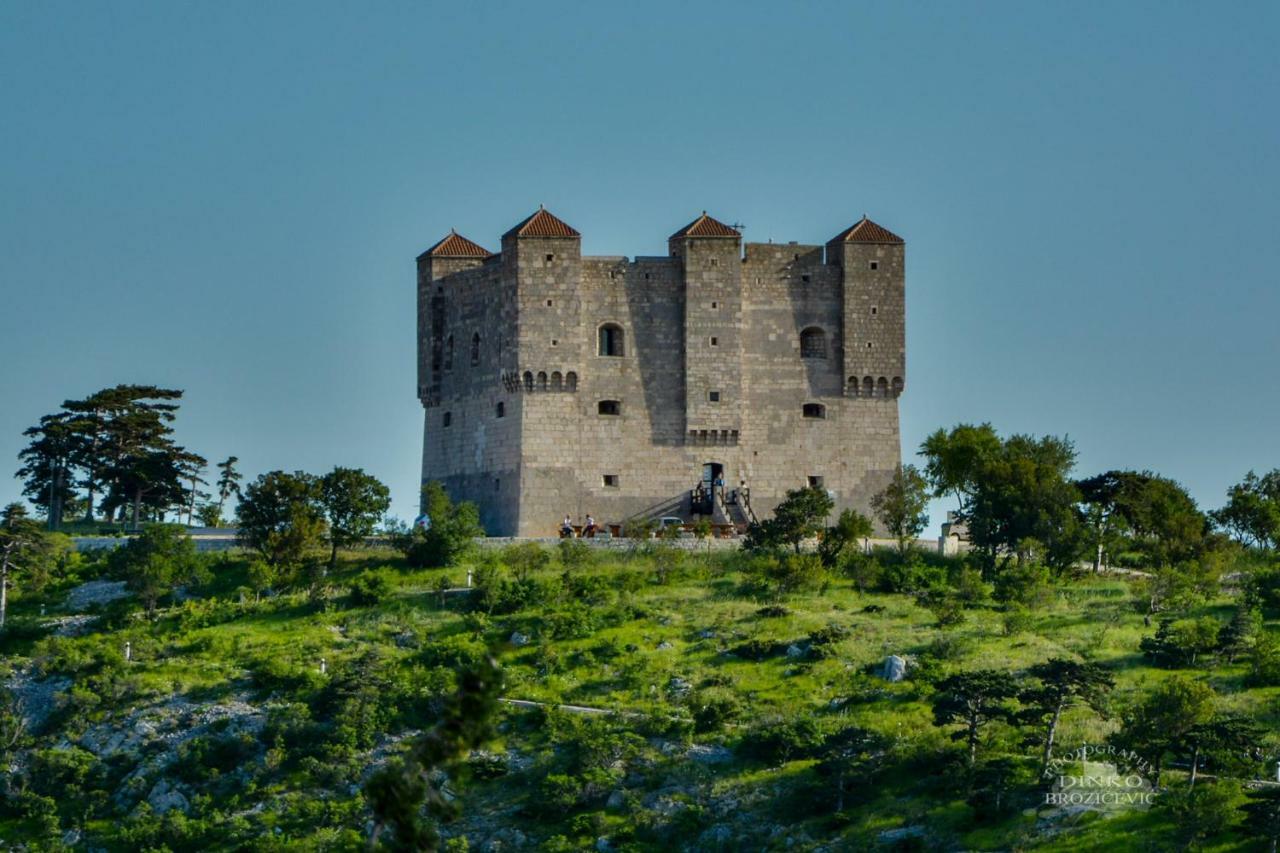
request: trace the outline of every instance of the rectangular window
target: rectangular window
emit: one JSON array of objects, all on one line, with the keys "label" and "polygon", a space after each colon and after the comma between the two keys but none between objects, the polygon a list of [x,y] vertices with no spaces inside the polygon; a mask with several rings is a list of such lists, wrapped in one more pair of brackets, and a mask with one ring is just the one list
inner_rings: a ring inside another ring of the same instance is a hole
[{"label": "rectangular window", "polygon": [[823,488],[824,483],[822,475],[808,475],[808,488],[819,489]]},{"label": "rectangular window", "polygon": [[546,262],[552,262],[554,258],[554,254],[546,254],[545,257]]},{"label": "rectangular window", "polygon": [[621,402],[617,400],[602,400],[598,402],[598,414],[606,416],[619,416],[621,413]]},{"label": "rectangular window", "polygon": [[710,339],[710,346],[714,347],[718,346],[718,337],[712,336]]},{"label": "rectangular window", "polygon": [[878,261],[873,260],[872,262],[871,260],[869,266],[872,271],[878,270]]},{"label": "rectangular window", "polygon": [[708,398],[709,402],[719,402],[721,398],[721,392],[717,390],[713,391],[708,391]]},{"label": "rectangular window", "polygon": [[803,274],[801,277],[803,283],[809,283],[810,281],[810,275],[808,274]]},{"label": "rectangular window", "polygon": [[619,476],[616,474],[604,474],[602,477],[603,486],[607,488],[617,488],[619,485]]},{"label": "rectangular window", "polygon": [[451,412],[443,412],[442,424],[444,428],[450,427],[452,422],[452,417]]}]

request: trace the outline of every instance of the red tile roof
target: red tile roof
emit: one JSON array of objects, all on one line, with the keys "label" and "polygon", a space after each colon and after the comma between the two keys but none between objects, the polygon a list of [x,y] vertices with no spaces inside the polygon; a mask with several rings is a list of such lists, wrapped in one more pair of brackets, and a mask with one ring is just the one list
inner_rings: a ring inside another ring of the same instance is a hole
[{"label": "red tile roof", "polygon": [[677,239],[689,237],[724,237],[741,238],[740,232],[709,216],[703,211],[702,215],[672,235],[669,239]]},{"label": "red tile roof", "polygon": [[540,206],[539,210],[509,230],[503,237],[513,235],[519,237],[549,237],[566,238],[579,237],[580,233],[576,230]]},{"label": "red tile roof", "polygon": [[902,244],[906,242],[900,237],[874,222],[870,220],[864,215],[863,219],[838,235],[832,242],[870,243],[892,244]]},{"label": "red tile roof", "polygon": [[451,230],[450,234],[422,253],[419,257],[463,258],[467,257],[486,258],[493,254],[476,243]]}]

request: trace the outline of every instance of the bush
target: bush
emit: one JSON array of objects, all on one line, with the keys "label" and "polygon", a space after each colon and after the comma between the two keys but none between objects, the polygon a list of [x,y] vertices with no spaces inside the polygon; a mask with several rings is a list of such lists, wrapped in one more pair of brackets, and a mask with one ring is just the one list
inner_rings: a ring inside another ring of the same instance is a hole
[{"label": "bush", "polygon": [[1002,616],[1002,632],[1004,636],[1008,637],[1029,631],[1034,621],[1030,610],[1020,605],[1014,604],[1007,607]]},{"label": "bush", "polygon": [[940,567],[929,565],[919,560],[897,558],[888,560],[880,576],[880,588],[884,591],[898,593],[912,593],[939,586],[946,582],[946,571]]},{"label": "bush", "polygon": [[473,547],[476,538],[484,535],[476,505],[467,501],[454,506],[441,484],[433,481],[423,486],[424,503],[430,523],[429,529],[415,528],[408,538],[399,544],[409,565],[416,568],[433,568],[453,565]]},{"label": "bush", "polygon": [[796,717],[782,720],[772,720],[753,727],[740,741],[738,749],[746,757],[772,764],[783,763],[812,755],[824,741],[820,727],[812,718],[805,716]]},{"label": "bush", "polygon": [[997,601],[1008,604],[1016,604],[1032,609],[1043,607],[1051,600],[1053,592],[1050,583],[1050,571],[1046,566],[1028,562],[1019,565],[1015,563],[1007,566],[997,575],[994,586],[994,596]]},{"label": "bush", "polygon": [[1246,681],[1251,686],[1280,686],[1280,642],[1274,634],[1264,632],[1259,634],[1249,655],[1249,671]]},{"label": "bush", "polygon": [[393,588],[393,583],[386,570],[370,571],[364,572],[353,579],[349,587],[349,598],[352,604],[358,606],[374,606],[390,597]]}]

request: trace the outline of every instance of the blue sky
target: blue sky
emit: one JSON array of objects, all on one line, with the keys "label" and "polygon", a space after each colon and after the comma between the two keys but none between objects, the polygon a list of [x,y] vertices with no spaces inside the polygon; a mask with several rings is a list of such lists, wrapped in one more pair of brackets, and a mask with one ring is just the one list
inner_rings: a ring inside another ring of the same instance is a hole
[{"label": "blue sky", "polygon": [[[0,472],[15,470],[21,430],[68,398],[126,380],[185,388],[178,438],[213,461],[235,453],[250,476],[274,468],[364,467],[392,485],[396,515],[414,514],[421,427],[414,378],[414,256],[453,227],[485,245],[541,203],[581,230],[586,254],[663,254],[665,236],[702,210],[746,225],[745,238],[821,242],[866,213],[908,239],[908,388],[901,405],[905,456],[936,426],[988,419],[1003,431],[1067,434],[1077,442],[1081,474],[1119,467],[1150,468],[1180,480],[1208,507],[1249,469],[1280,467],[1280,50],[1280,5],[1269,3],[760,4],[74,3],[0,2],[0,364]],[[2,476],[0,501],[18,496],[18,482]]]}]

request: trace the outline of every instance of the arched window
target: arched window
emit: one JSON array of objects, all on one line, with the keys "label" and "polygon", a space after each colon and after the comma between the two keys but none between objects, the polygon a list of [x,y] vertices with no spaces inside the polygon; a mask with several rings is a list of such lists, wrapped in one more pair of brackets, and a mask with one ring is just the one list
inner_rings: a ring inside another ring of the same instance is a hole
[{"label": "arched window", "polygon": [[617,400],[602,400],[598,402],[598,415],[619,416],[621,413],[621,402]]},{"label": "arched window", "polygon": [[893,377],[891,384],[891,388],[894,395],[896,396],[901,394],[904,388],[904,380],[900,377]]},{"label": "arched window", "polygon": [[802,407],[802,416],[807,419],[820,419],[825,418],[825,406],[817,403],[805,403]]},{"label": "arched window", "polygon": [[446,340],[444,367],[445,370],[452,370],[454,341],[452,334]]},{"label": "arched window", "polygon": [[859,391],[859,379],[855,376],[850,376],[847,381],[847,385],[850,395],[857,396]]},{"label": "arched window", "polygon": [[540,371],[537,376],[537,381],[539,390],[546,391],[548,388],[548,377],[546,371]]},{"label": "arched window", "polygon": [[471,366],[478,366],[480,359],[480,345],[481,339],[479,333],[474,333],[471,344]]},{"label": "arched window", "polygon": [[874,385],[873,377],[867,376],[863,378],[862,392],[864,396],[869,396],[873,395]]},{"label": "arched window", "polygon": [[563,379],[562,374],[558,371],[554,371],[551,376],[551,390],[556,391],[561,391],[563,387]]},{"label": "arched window", "polygon": [[523,383],[526,391],[534,391],[534,377],[532,371],[525,371],[523,375]]},{"label": "arched window", "polygon": [[569,371],[566,376],[566,386],[569,391],[576,391],[577,389],[578,378],[576,372],[572,371]]},{"label": "arched window", "polygon": [[801,358],[822,359],[827,358],[826,333],[820,328],[816,327],[808,327],[801,332],[800,340]]},{"label": "arched window", "polygon": [[888,390],[888,383],[886,377],[880,377],[877,381],[876,391],[878,396],[884,397],[887,396]]},{"label": "arched window", "polygon": [[598,354],[602,356],[619,357],[624,356],[624,334],[622,329],[618,324],[609,323],[601,326],[598,332]]}]

